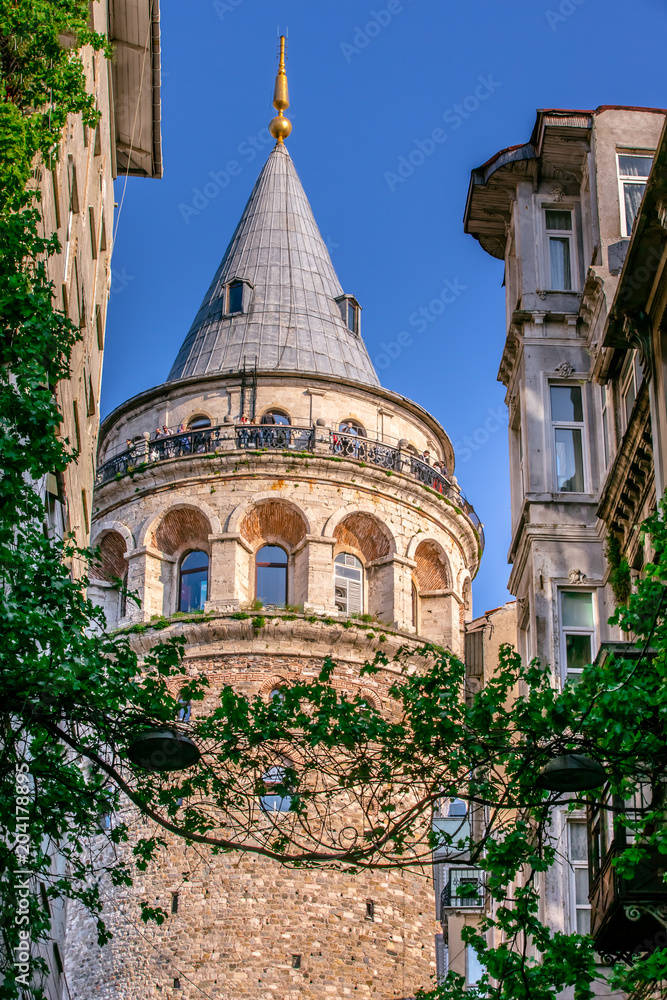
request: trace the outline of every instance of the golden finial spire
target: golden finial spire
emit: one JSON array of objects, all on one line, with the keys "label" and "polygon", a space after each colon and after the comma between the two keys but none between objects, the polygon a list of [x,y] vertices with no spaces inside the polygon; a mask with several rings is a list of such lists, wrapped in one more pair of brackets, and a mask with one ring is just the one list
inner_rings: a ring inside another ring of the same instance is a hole
[{"label": "golden finial spire", "polygon": [[289,107],[288,88],[285,66],[285,46],[286,40],[285,36],[280,36],[279,67],[275,85],[273,105],[278,112],[277,116],[270,122],[269,131],[280,145],[290,134],[293,128],[291,123],[282,113]]}]

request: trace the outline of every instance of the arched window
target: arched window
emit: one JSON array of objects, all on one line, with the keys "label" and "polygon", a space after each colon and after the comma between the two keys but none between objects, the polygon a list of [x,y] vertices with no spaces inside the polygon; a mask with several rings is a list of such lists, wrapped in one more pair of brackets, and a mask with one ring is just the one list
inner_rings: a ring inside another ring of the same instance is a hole
[{"label": "arched window", "polygon": [[346,614],[363,612],[363,565],[357,557],[349,553],[341,553],[334,559],[334,573],[335,605],[338,610]]},{"label": "arched window", "polygon": [[288,426],[291,422],[288,414],[278,409],[272,409],[263,414],[260,421],[261,424],[278,425]]},{"label": "arched window", "polygon": [[341,422],[339,426],[339,432],[344,433],[365,437],[366,435],[366,431],[362,424],[358,421],[353,419],[348,419]]},{"label": "arched window", "polygon": [[207,416],[201,415],[196,415],[189,420],[188,425],[188,430],[196,430],[211,427],[211,420]]},{"label": "arched window", "polygon": [[266,605],[284,605],[287,601],[287,571],[288,557],[284,549],[276,545],[263,545],[256,554],[256,598]]},{"label": "arched window", "polygon": [[180,568],[179,593],[179,611],[187,612],[203,609],[207,597],[209,556],[203,551],[196,550],[190,552],[183,558]]}]

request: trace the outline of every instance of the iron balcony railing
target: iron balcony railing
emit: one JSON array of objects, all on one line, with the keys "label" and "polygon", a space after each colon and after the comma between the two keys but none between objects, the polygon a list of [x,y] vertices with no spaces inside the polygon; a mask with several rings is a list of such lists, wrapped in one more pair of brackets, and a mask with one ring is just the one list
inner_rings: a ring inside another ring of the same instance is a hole
[{"label": "iron balcony railing", "polygon": [[441,893],[441,909],[464,908],[479,908],[484,906],[485,896],[485,889],[482,879],[484,874],[479,869],[467,868],[465,869],[449,869],[447,882]]},{"label": "iron balcony railing", "polygon": [[96,487],[157,462],[199,454],[211,454],[232,449],[314,451],[316,446],[337,456],[381,468],[389,472],[397,472],[409,475],[445,498],[468,517],[477,532],[480,548],[484,547],[483,527],[472,506],[460,491],[441,473],[409,452],[382,442],[358,435],[334,432],[318,427],[298,427],[290,425],[223,424],[216,426],[137,442],[132,447],[103,463],[97,470]]}]

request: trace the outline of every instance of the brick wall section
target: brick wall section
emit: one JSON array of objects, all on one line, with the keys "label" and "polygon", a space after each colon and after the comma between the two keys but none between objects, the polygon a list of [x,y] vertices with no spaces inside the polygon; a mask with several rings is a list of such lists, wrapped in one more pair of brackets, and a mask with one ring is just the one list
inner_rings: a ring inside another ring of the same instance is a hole
[{"label": "brick wall section", "polygon": [[[73,998],[106,1000],[174,997],[198,1000],[201,990],[217,1000],[303,1000],[322,1000],[350,996],[379,1000],[409,997],[434,974],[431,868],[350,875],[345,872],[292,870],[262,858],[239,854],[213,858],[205,848],[189,848],[170,835],[161,856],[129,891],[106,892],[105,914],[115,938],[91,961],[94,946],[92,925],[77,908],[70,917],[67,978]],[[280,642],[261,643],[263,651],[188,657],[189,672],[206,672],[212,687],[204,708],[212,708],[224,683],[247,695],[265,694],[277,677],[288,683],[296,677],[314,676],[321,667],[321,658],[296,653],[304,647],[303,634],[309,632],[316,648],[335,633],[324,625],[282,621]],[[362,632],[355,642],[349,640],[336,685],[345,690],[360,690],[358,667],[372,649]],[[178,910],[160,927],[142,924],[138,914],[141,900],[170,911],[173,893],[178,892]],[[362,681],[367,696],[385,704],[391,672]],[[128,807],[124,816],[131,826],[131,842],[151,830]],[[247,624],[233,621],[229,627],[237,645]],[[294,652],[282,656],[275,649],[292,645]],[[367,902],[373,902],[373,920],[367,917]],[[293,955],[300,955],[300,969],[293,968]],[[204,650],[192,635],[192,649]],[[174,989],[174,979],[180,979],[180,989]]]},{"label": "brick wall section", "polygon": [[200,511],[191,507],[181,507],[168,512],[159,524],[152,537],[152,544],[158,549],[168,554],[172,555],[184,546],[193,547],[200,546],[208,548],[208,536],[211,532],[210,523]]},{"label": "brick wall section", "polygon": [[415,553],[415,559],[417,566],[417,577],[420,590],[427,591],[435,591],[444,590],[451,586],[448,569],[442,550],[432,542],[421,542]]},{"label": "brick wall section", "polygon": [[341,546],[348,545],[360,551],[365,557],[370,562],[389,554],[391,547],[390,540],[378,519],[372,516],[364,514],[350,514],[334,530],[334,536]]},{"label": "brick wall section", "polygon": [[127,564],[125,556],[127,546],[124,538],[118,532],[109,531],[102,539],[99,544],[100,552],[100,561],[91,567],[90,575],[92,579],[111,582],[115,579],[122,579],[127,570]]},{"label": "brick wall section", "polygon": [[294,546],[306,536],[306,524],[303,518],[295,508],[284,502],[271,500],[267,500],[257,504],[243,519],[240,528],[242,536],[251,543],[261,540],[281,539]]}]

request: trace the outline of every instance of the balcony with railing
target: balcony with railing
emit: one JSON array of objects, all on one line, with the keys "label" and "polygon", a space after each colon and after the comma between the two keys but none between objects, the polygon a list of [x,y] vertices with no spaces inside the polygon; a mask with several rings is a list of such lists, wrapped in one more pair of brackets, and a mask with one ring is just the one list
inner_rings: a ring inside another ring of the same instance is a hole
[{"label": "balcony with railing", "polygon": [[141,471],[155,463],[197,455],[211,455],[236,450],[306,452],[328,453],[334,456],[409,476],[444,498],[467,516],[478,536],[480,551],[485,547],[483,527],[472,506],[458,488],[442,473],[409,451],[360,435],[329,431],[325,428],[282,425],[223,424],[216,426],[157,437],[151,440],[141,440],[131,447],[106,461],[97,468],[96,487]]},{"label": "balcony with railing", "polygon": [[[604,791],[598,802],[589,804],[588,815],[591,921],[591,934],[600,955],[611,960],[630,960],[633,955],[648,954],[663,946],[667,938],[667,885],[665,881],[667,858],[656,849],[642,844],[619,817],[625,817],[625,821],[638,820],[651,808],[651,790],[640,786],[631,800],[624,801]],[[617,866],[618,859],[631,846],[641,848],[641,856],[630,874],[622,876]]]},{"label": "balcony with railing", "polygon": [[483,880],[483,872],[475,868],[449,868],[447,882],[441,893],[440,904],[441,911],[453,909],[479,909],[484,907],[485,901],[485,888]]}]

